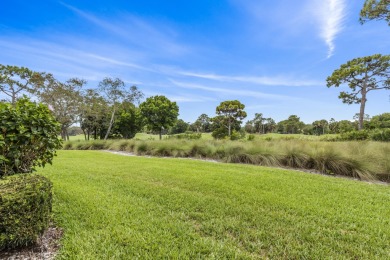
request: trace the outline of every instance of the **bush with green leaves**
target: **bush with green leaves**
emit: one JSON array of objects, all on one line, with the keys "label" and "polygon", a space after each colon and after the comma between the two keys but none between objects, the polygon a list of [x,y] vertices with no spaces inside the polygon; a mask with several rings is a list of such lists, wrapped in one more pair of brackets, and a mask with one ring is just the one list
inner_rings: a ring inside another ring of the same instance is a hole
[{"label": "bush with green leaves", "polygon": [[340,139],[343,141],[361,141],[368,140],[369,138],[369,132],[365,130],[362,130],[358,131],[352,131],[344,133],[343,132],[340,136]]},{"label": "bush with green leaves", "polygon": [[52,160],[56,153],[56,149],[61,148],[61,141],[58,137],[59,130],[59,125],[46,105],[34,103],[27,98],[22,98],[14,104],[4,103],[0,103],[0,178],[9,175],[32,172],[36,166],[40,167],[44,167],[47,163],[51,164]]},{"label": "bush with green leaves", "polygon": [[369,136],[370,134],[370,139],[374,141],[390,142],[390,128],[386,128],[384,129],[377,129],[370,131]]},{"label": "bush with green leaves", "polygon": [[9,249],[21,246],[26,246],[35,243],[39,237],[47,227],[49,223],[52,206],[52,183],[46,178],[42,176],[33,174],[23,175],[9,176],[0,180],[0,250]]}]

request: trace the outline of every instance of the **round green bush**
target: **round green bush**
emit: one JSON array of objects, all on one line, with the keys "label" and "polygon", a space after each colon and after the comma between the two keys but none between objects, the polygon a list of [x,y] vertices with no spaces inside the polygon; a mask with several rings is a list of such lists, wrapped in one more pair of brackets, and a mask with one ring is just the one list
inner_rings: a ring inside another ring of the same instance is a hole
[{"label": "round green bush", "polygon": [[57,149],[61,148],[61,141],[58,137],[59,125],[46,105],[34,103],[30,101],[26,98],[22,98],[14,104],[6,103],[0,103],[0,177],[21,173],[28,173],[33,171],[35,166],[45,166],[46,163],[51,163]]},{"label": "round green bush", "polygon": [[0,180],[0,250],[9,249],[21,246],[26,246],[35,243],[39,237],[47,227],[49,222],[52,206],[52,183],[46,178],[42,176],[33,174],[25,174],[21,175],[9,176]]}]

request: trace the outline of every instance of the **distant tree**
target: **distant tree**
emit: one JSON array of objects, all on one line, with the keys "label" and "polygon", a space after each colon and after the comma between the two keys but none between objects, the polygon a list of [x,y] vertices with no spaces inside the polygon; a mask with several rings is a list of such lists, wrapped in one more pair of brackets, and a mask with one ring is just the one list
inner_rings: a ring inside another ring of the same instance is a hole
[{"label": "distant tree", "polygon": [[300,118],[296,115],[290,115],[288,119],[286,120],[280,121],[278,124],[278,132],[286,134],[297,134],[302,132],[303,128],[305,125],[304,123],[300,121]]},{"label": "distant tree", "polygon": [[383,20],[387,21],[390,26],[390,1],[388,0],[366,0],[362,9],[360,13],[360,21],[362,24],[370,20]]},{"label": "distant tree", "polygon": [[373,116],[369,123],[370,128],[390,128],[390,113],[384,113],[379,115]]},{"label": "distant tree", "polygon": [[196,130],[198,132],[210,132],[211,130],[211,120],[209,116],[205,114],[201,114],[198,118],[194,123],[193,126]]},{"label": "distant tree", "polygon": [[190,124],[181,119],[178,119],[175,123],[171,128],[169,131],[169,134],[175,134],[186,133],[184,132],[188,131]]},{"label": "distant tree", "polygon": [[45,84],[41,86],[41,87],[37,93],[37,95],[40,101],[48,105],[54,115],[56,119],[61,125],[61,136],[63,140],[69,140],[68,129],[70,126],[78,121],[82,99],[80,92],[81,88],[86,84],[86,81],[81,79],[76,78],[70,79],[65,82],[61,82],[55,79],[52,75],[48,74],[45,79]]},{"label": "distant tree", "polygon": [[89,140],[91,135],[93,135],[94,139],[103,138],[106,133],[108,122],[110,116],[108,111],[110,110],[108,105],[105,99],[94,89],[88,89],[82,92],[82,101],[79,119],[80,119],[80,126],[85,136],[85,140]]},{"label": "distant tree", "polygon": [[367,93],[373,90],[390,89],[390,55],[385,55],[375,54],[375,55],[358,58],[349,61],[345,64],[341,65],[339,69],[335,70],[327,79],[327,86],[330,87],[334,86],[338,87],[346,82],[351,90],[351,92],[346,92],[342,91],[339,96],[343,103],[352,104],[360,104],[359,121],[359,130],[363,129],[364,125],[363,126],[365,108],[367,99]]},{"label": "distant tree", "polygon": [[255,133],[256,131],[255,127],[254,126],[253,120],[248,120],[250,121],[247,121],[244,127],[245,131],[248,133]]},{"label": "distant tree", "polygon": [[350,132],[356,130],[357,130],[357,125],[355,123],[348,120],[342,120],[338,122],[338,133],[343,133]]},{"label": "distant tree", "polygon": [[231,130],[232,126],[235,122],[239,122],[241,125],[241,120],[245,118],[248,114],[244,111],[245,105],[240,102],[237,100],[233,100],[231,101],[227,101],[221,102],[219,106],[217,106],[216,111],[217,115],[221,116],[225,118],[224,123],[228,130],[228,136],[232,135],[231,134]]},{"label": "distant tree", "polygon": [[328,128],[329,126],[330,133],[335,134],[339,132],[339,129],[338,122],[333,118],[332,117],[329,121],[329,123]]},{"label": "distant tree", "polygon": [[275,131],[276,127],[276,123],[274,119],[270,118],[265,118],[264,126],[265,132],[266,133],[271,133]]},{"label": "distant tree", "polygon": [[317,120],[312,123],[313,127],[313,130],[316,135],[321,135],[325,134],[326,130],[328,126],[328,121],[324,119],[320,120]]},{"label": "distant tree", "polygon": [[241,124],[242,122],[238,120],[234,120],[231,125],[231,134],[229,137],[228,132],[228,120],[226,117],[222,116],[216,116],[213,118],[211,118],[211,122],[212,136],[216,139],[223,139],[228,138],[231,140],[236,140],[244,137],[245,135],[245,128],[241,129]]},{"label": "distant tree", "polygon": [[137,86],[133,86],[127,91],[126,85],[121,79],[117,78],[104,78],[99,84],[99,89],[104,95],[107,101],[111,106],[111,118],[109,122],[108,128],[104,138],[105,141],[107,139],[110,133],[115,121],[115,114],[119,103],[125,100],[132,103],[135,102],[139,102],[143,96],[142,92],[138,90]]},{"label": "distant tree", "polygon": [[10,98],[11,103],[15,105],[17,98],[23,94],[34,93],[37,87],[43,83],[43,77],[44,73],[35,72],[27,68],[0,64],[0,91]]},{"label": "distant tree", "polygon": [[82,129],[78,126],[71,126],[73,127],[69,127],[68,131],[68,135],[71,136],[75,136],[83,134],[83,133]]},{"label": "distant tree", "polygon": [[154,96],[147,98],[144,102],[140,104],[140,112],[143,119],[148,128],[153,131],[158,131],[160,140],[162,139],[162,133],[163,129],[166,129],[174,125],[176,121],[179,114],[179,108],[176,103],[171,101],[164,96]]},{"label": "distant tree", "polygon": [[311,135],[315,134],[315,132],[313,124],[305,124],[302,129],[302,133],[305,135]]},{"label": "distant tree", "polygon": [[142,122],[139,110],[134,104],[128,101],[124,101],[119,105],[113,131],[113,133],[119,135],[125,139],[129,139],[134,137],[136,133],[140,131],[142,127]]}]

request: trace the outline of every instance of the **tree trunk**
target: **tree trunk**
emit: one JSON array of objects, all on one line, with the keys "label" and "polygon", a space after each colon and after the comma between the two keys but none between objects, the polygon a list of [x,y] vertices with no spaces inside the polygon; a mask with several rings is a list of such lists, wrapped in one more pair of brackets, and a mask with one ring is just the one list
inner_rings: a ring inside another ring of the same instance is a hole
[{"label": "tree trunk", "polygon": [[366,101],[367,87],[367,82],[368,78],[367,77],[367,72],[365,76],[365,77],[361,91],[362,96],[361,98],[359,118],[359,122],[358,131],[363,130],[364,126],[363,124],[364,122],[364,114]]},{"label": "tree trunk", "polygon": [[366,91],[366,86],[364,86],[361,91],[362,95],[360,107],[359,121],[359,125],[358,130],[363,130],[364,126],[364,120],[366,99],[367,89]]},{"label": "tree trunk", "polygon": [[162,128],[161,126],[159,133],[159,140],[162,140]]},{"label": "tree trunk", "polygon": [[86,131],[82,128],[83,134],[84,134],[85,142],[87,140],[87,136]]},{"label": "tree trunk", "polygon": [[230,138],[231,134],[231,121],[229,117],[228,124],[228,135]]},{"label": "tree trunk", "polygon": [[111,117],[109,127],[104,138],[104,140],[107,140],[108,136],[110,132],[114,121],[115,111],[115,107],[114,107]]}]

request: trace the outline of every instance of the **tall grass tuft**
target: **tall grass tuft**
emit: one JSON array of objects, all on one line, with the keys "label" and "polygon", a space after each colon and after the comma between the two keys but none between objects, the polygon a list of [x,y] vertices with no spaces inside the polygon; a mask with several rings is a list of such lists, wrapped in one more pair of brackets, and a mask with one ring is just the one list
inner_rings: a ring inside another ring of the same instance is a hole
[{"label": "tall grass tuft", "polygon": [[200,140],[171,139],[158,141],[152,140],[121,140],[105,141],[99,140],[89,141],[73,141],[64,143],[64,149],[89,150],[105,149],[132,152],[138,155],[144,155],[170,157],[187,157],[218,160],[230,163],[241,163],[277,167],[283,167],[314,170],[324,174],[335,175],[340,175],[367,180],[375,179],[390,182],[390,143],[365,141],[361,142],[354,141],[348,142],[323,142],[315,140],[302,139],[295,137],[291,138],[264,139],[248,141]]}]

